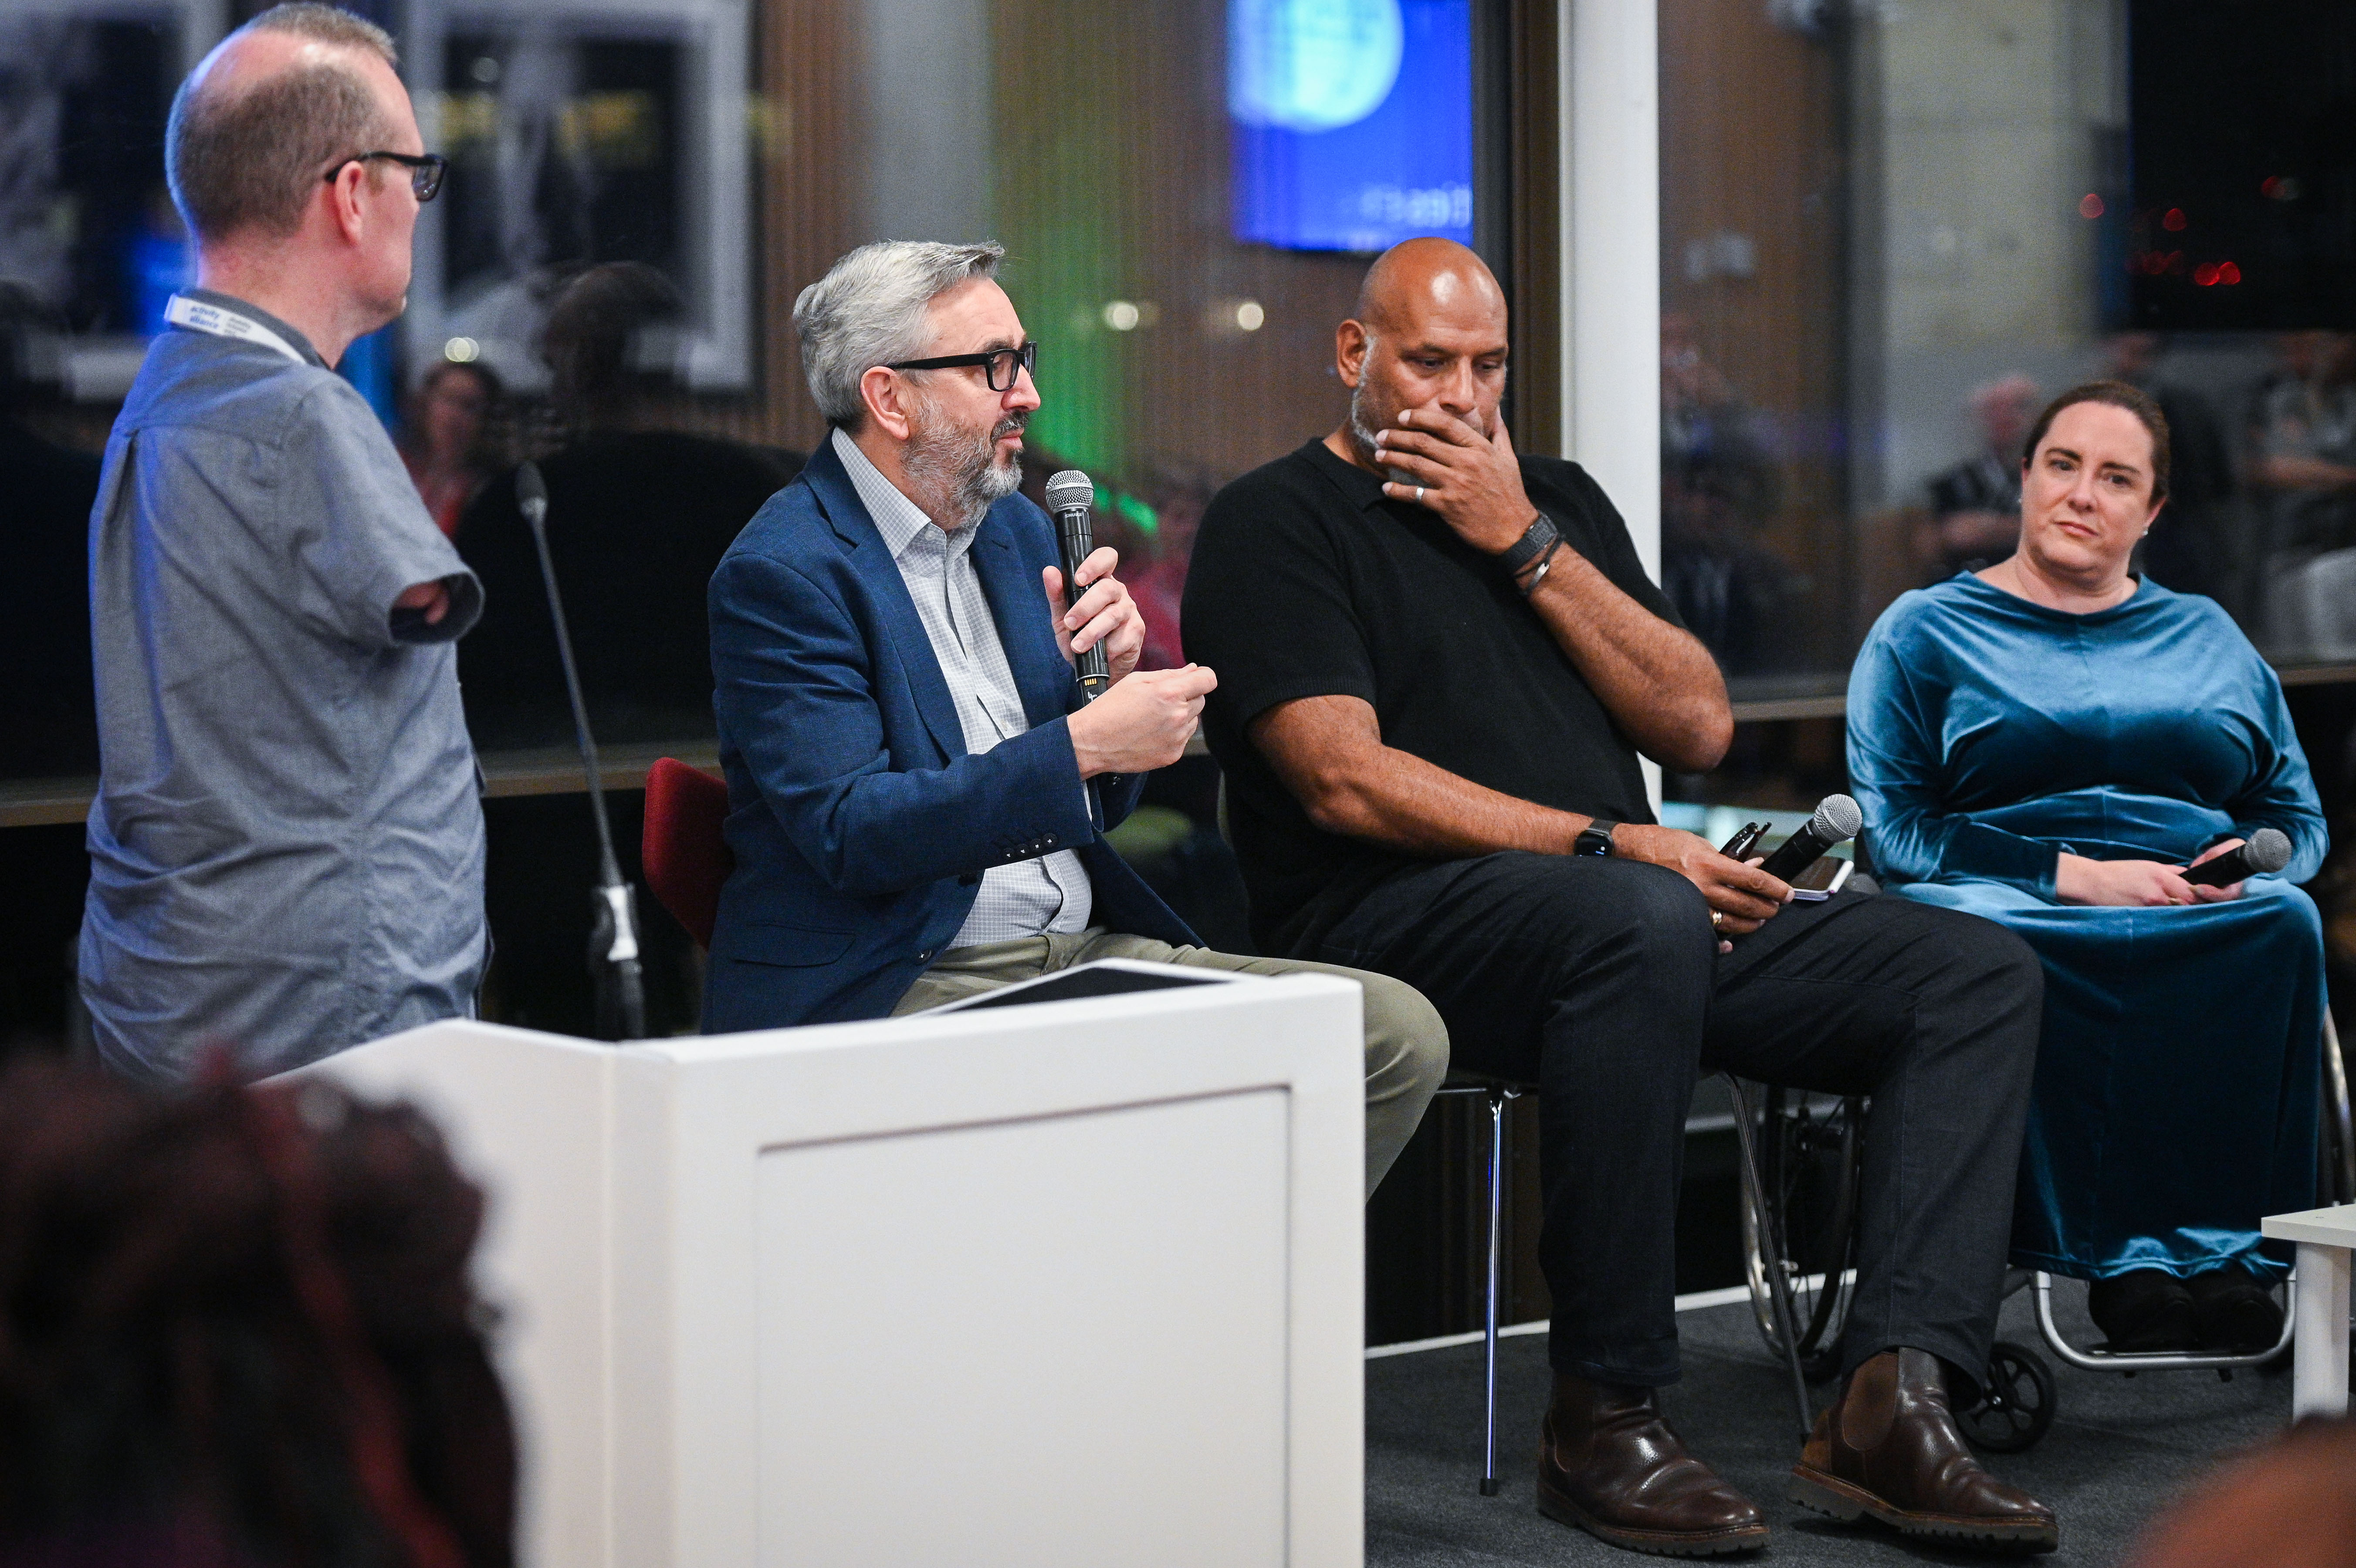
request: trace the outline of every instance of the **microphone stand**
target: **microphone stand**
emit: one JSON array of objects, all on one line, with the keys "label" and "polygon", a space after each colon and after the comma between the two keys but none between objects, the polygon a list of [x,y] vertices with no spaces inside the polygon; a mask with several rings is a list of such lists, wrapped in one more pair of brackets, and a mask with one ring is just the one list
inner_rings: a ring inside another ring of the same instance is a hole
[{"label": "microphone stand", "polygon": [[597,1038],[611,1041],[644,1039],[646,1034],[643,978],[632,888],[620,875],[603,791],[601,773],[544,526],[547,505],[545,485],[535,463],[525,461],[517,473],[519,506],[532,534],[555,633],[598,837],[600,878],[594,896],[597,912],[587,955],[595,989]]}]

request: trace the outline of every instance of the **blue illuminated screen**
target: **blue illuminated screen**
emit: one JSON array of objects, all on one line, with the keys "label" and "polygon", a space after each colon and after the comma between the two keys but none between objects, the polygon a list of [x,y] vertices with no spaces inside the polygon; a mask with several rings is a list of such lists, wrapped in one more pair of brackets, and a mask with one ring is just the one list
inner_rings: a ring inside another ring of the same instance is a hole
[{"label": "blue illuminated screen", "polygon": [[1233,126],[1233,228],[1237,240],[1300,250],[1375,251],[1418,234],[1472,241],[1472,148],[1471,0],[1228,0],[1228,109]]}]

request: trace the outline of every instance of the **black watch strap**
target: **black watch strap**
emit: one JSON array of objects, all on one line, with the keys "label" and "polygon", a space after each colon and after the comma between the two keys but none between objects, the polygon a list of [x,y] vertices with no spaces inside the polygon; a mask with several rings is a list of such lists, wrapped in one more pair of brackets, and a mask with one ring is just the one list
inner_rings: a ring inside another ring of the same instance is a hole
[{"label": "black watch strap", "polygon": [[1550,519],[1541,514],[1530,525],[1518,540],[1500,554],[1499,558],[1509,576],[1518,574],[1550,550],[1560,539],[1559,532]]},{"label": "black watch strap", "polygon": [[1573,853],[1581,855],[1609,856],[1613,853],[1612,832],[1620,823],[1598,817],[1593,819],[1576,837]]}]

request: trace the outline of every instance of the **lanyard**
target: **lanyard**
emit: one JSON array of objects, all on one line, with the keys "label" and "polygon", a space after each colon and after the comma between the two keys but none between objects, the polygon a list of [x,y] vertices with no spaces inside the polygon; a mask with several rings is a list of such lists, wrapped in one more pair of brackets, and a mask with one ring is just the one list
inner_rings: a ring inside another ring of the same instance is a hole
[{"label": "lanyard", "polygon": [[308,363],[302,354],[272,330],[237,312],[181,294],[174,294],[166,307],[165,319],[173,325],[223,337],[253,343],[273,349],[299,364]]}]

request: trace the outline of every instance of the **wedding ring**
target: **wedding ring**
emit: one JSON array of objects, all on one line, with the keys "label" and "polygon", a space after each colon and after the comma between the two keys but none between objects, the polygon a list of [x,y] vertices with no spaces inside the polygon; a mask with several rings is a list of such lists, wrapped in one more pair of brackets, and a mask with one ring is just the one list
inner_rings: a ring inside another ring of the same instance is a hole
[{"label": "wedding ring", "polygon": [[1714,930],[1721,929],[1725,918],[1722,912],[1712,911],[1709,917],[1711,924]]},{"label": "wedding ring", "polygon": [[1422,504],[1426,492],[1424,486],[1418,485],[1416,488],[1415,502],[1419,505]]}]

